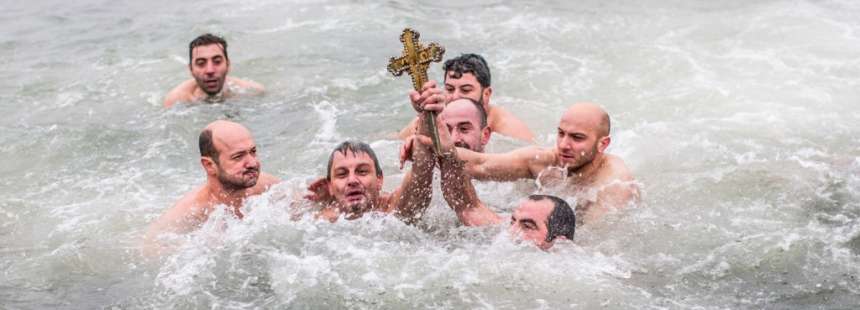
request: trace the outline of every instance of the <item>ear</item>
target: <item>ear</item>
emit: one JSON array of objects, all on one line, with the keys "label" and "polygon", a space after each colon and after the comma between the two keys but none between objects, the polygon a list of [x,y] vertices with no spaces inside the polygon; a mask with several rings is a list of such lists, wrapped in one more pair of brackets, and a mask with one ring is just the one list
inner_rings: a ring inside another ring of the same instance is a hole
[{"label": "ear", "polygon": [[481,138],[480,142],[482,145],[486,145],[490,139],[492,132],[488,125],[487,127],[484,127],[481,131]]},{"label": "ear", "polygon": [[492,86],[489,86],[483,89],[483,100],[482,105],[483,103],[485,109],[489,114],[489,106],[490,98],[493,92]]},{"label": "ear", "polygon": [[384,182],[384,176],[379,176],[377,180],[377,186],[380,191],[383,187]]},{"label": "ear", "polygon": [[598,152],[603,153],[605,150],[610,144],[611,140],[610,136],[606,135],[608,136],[601,137],[599,141],[598,142]]},{"label": "ear", "polygon": [[200,157],[201,165],[209,176],[216,176],[217,174],[217,164],[210,157],[206,156],[202,156]]}]

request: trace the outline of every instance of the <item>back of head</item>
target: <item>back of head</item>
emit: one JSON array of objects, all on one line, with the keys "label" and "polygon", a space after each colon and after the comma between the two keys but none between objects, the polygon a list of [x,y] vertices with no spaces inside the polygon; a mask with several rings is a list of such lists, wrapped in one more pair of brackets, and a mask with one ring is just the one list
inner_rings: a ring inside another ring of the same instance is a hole
[{"label": "back of head", "polygon": [[326,179],[330,181],[334,156],[338,152],[345,156],[349,152],[356,154],[367,154],[371,158],[374,163],[374,169],[375,167],[377,177],[382,177],[383,175],[378,159],[373,150],[367,143],[355,141],[344,141],[331,152],[328,161],[326,176]]},{"label": "back of head", "polygon": [[483,57],[479,55],[469,53],[471,54],[462,54],[455,58],[445,61],[443,68],[447,79],[448,72],[452,72],[452,76],[459,79],[464,73],[470,73],[474,75],[481,86],[485,88],[491,86],[491,76],[489,68]]},{"label": "back of head", "polygon": [[199,36],[190,42],[189,47],[189,64],[191,64],[193,57],[193,51],[196,47],[208,45],[213,44],[217,44],[221,46],[226,60],[229,60],[227,49],[227,42],[222,38],[218,36],[214,35],[210,33],[207,33]]},{"label": "back of head", "polygon": [[547,228],[548,230],[545,242],[552,242],[558,237],[563,236],[569,240],[573,240],[575,231],[576,219],[574,210],[569,205],[566,201],[558,197],[550,195],[530,195],[528,198],[533,201],[537,201],[548,200],[552,202],[553,208],[547,220]]}]

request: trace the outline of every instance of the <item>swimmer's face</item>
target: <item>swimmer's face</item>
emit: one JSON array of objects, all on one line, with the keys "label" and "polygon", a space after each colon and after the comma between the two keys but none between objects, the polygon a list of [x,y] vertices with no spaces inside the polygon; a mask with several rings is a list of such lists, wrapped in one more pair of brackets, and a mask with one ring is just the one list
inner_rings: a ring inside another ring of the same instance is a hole
[{"label": "swimmer's face", "polygon": [[245,189],[255,186],[259,177],[261,164],[257,158],[257,148],[255,143],[249,132],[245,131],[221,131],[213,135],[214,145],[218,152],[218,160],[215,171],[218,180],[225,189],[234,190]]},{"label": "swimmer's face", "polygon": [[330,176],[329,189],[336,202],[347,213],[347,217],[356,218],[372,208],[378,199],[384,178],[377,176],[373,159],[366,153],[357,153],[347,150],[346,154],[339,152],[333,154]]},{"label": "swimmer's face", "polygon": [[223,47],[219,44],[210,44],[195,47],[192,51],[192,61],[189,66],[193,77],[200,89],[210,96],[218,94],[222,89],[225,83],[227,74],[229,70],[229,61],[224,54]]},{"label": "swimmer's face", "polygon": [[448,104],[443,111],[441,117],[449,130],[451,139],[455,146],[465,148],[477,152],[483,152],[484,146],[488,141],[490,136],[490,131],[488,127],[481,128],[481,117],[480,112],[474,104],[468,100],[464,99],[455,100]]},{"label": "swimmer's face", "polygon": [[567,167],[570,171],[575,171],[592,162],[598,154],[602,152],[608,146],[609,140],[608,136],[598,136],[597,126],[591,118],[566,113],[562,119],[557,130],[557,151],[560,164]]},{"label": "swimmer's face", "polygon": [[510,228],[512,235],[521,237],[524,240],[532,242],[541,249],[546,250],[552,247],[553,243],[546,241],[548,231],[547,222],[554,206],[551,201],[544,199],[545,200],[535,201],[526,199],[515,209],[512,215]]},{"label": "swimmer's face", "polygon": [[469,98],[483,104],[485,109],[488,109],[489,100],[492,93],[492,87],[483,88],[478,81],[476,76],[472,73],[463,73],[459,78],[455,78],[456,74],[454,71],[447,71],[445,77],[445,89],[448,95],[450,101],[462,98]]}]

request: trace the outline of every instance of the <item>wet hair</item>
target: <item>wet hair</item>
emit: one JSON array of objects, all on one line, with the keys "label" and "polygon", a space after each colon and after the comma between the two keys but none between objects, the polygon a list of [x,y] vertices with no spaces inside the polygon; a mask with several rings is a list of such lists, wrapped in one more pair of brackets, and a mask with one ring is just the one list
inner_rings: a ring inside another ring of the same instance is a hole
[{"label": "wet hair", "polygon": [[563,236],[569,240],[573,240],[575,231],[576,220],[575,213],[566,201],[558,197],[550,195],[530,195],[527,199],[534,201],[550,200],[553,204],[553,208],[547,220],[547,228],[548,230],[545,242],[551,242],[560,236]]},{"label": "wet hair", "polygon": [[218,36],[208,33],[199,36],[190,42],[189,47],[189,66],[193,61],[193,49],[197,47],[202,46],[213,44],[218,44],[221,46],[226,60],[229,60],[227,49],[227,42],[222,38]]},{"label": "wet hair", "polygon": [[382,177],[383,175],[379,162],[375,153],[369,145],[363,142],[351,141],[344,141],[332,151],[329,158],[327,167],[326,180],[331,180],[331,170],[335,153],[339,152],[345,156],[348,151],[357,154],[363,153],[368,155],[374,163],[374,169],[375,167],[377,177]]},{"label": "wet hair", "polygon": [[488,116],[486,110],[483,105],[479,102],[470,98],[466,97],[464,97],[453,101],[462,100],[468,100],[478,111],[479,116],[480,120],[480,129],[486,128],[488,124]]},{"label": "wet hair", "polygon": [[459,78],[465,73],[472,73],[483,88],[489,87],[491,84],[491,76],[489,68],[486,62],[482,56],[470,53],[468,54],[462,54],[455,58],[445,61],[443,68],[446,79],[449,72],[453,72],[452,77]]},{"label": "wet hair", "polygon": [[199,136],[199,148],[201,157],[209,157],[216,163],[218,163],[218,158],[219,154],[217,150],[214,145],[212,130],[207,128],[202,131]]}]

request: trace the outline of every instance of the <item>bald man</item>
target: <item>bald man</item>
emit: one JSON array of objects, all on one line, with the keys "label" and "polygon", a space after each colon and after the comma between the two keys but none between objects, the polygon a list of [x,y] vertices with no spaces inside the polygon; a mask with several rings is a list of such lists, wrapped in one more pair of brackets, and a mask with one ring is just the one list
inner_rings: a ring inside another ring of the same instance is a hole
[{"label": "bald man", "polygon": [[567,194],[572,194],[585,199],[579,203],[578,216],[584,223],[593,222],[611,209],[626,206],[629,202],[638,200],[639,193],[633,177],[621,158],[604,152],[610,143],[610,118],[602,108],[592,103],[579,103],[573,105],[562,115],[558,128],[556,148],[527,147],[500,154],[488,154],[475,152],[464,148],[456,148],[457,157],[466,162],[466,170],[471,177],[481,180],[510,181],[521,179],[536,179],[539,184],[551,190]]},{"label": "bald man", "polygon": [[217,207],[223,206],[230,213],[241,219],[243,215],[241,208],[248,197],[260,194],[280,180],[260,171],[260,163],[257,157],[257,147],[249,130],[240,124],[228,121],[215,121],[206,126],[199,135],[200,163],[206,173],[206,182],[183,197],[150,226],[145,238],[145,250],[150,254],[156,254],[162,251],[158,236],[166,232],[177,233],[186,233],[197,229]]}]

